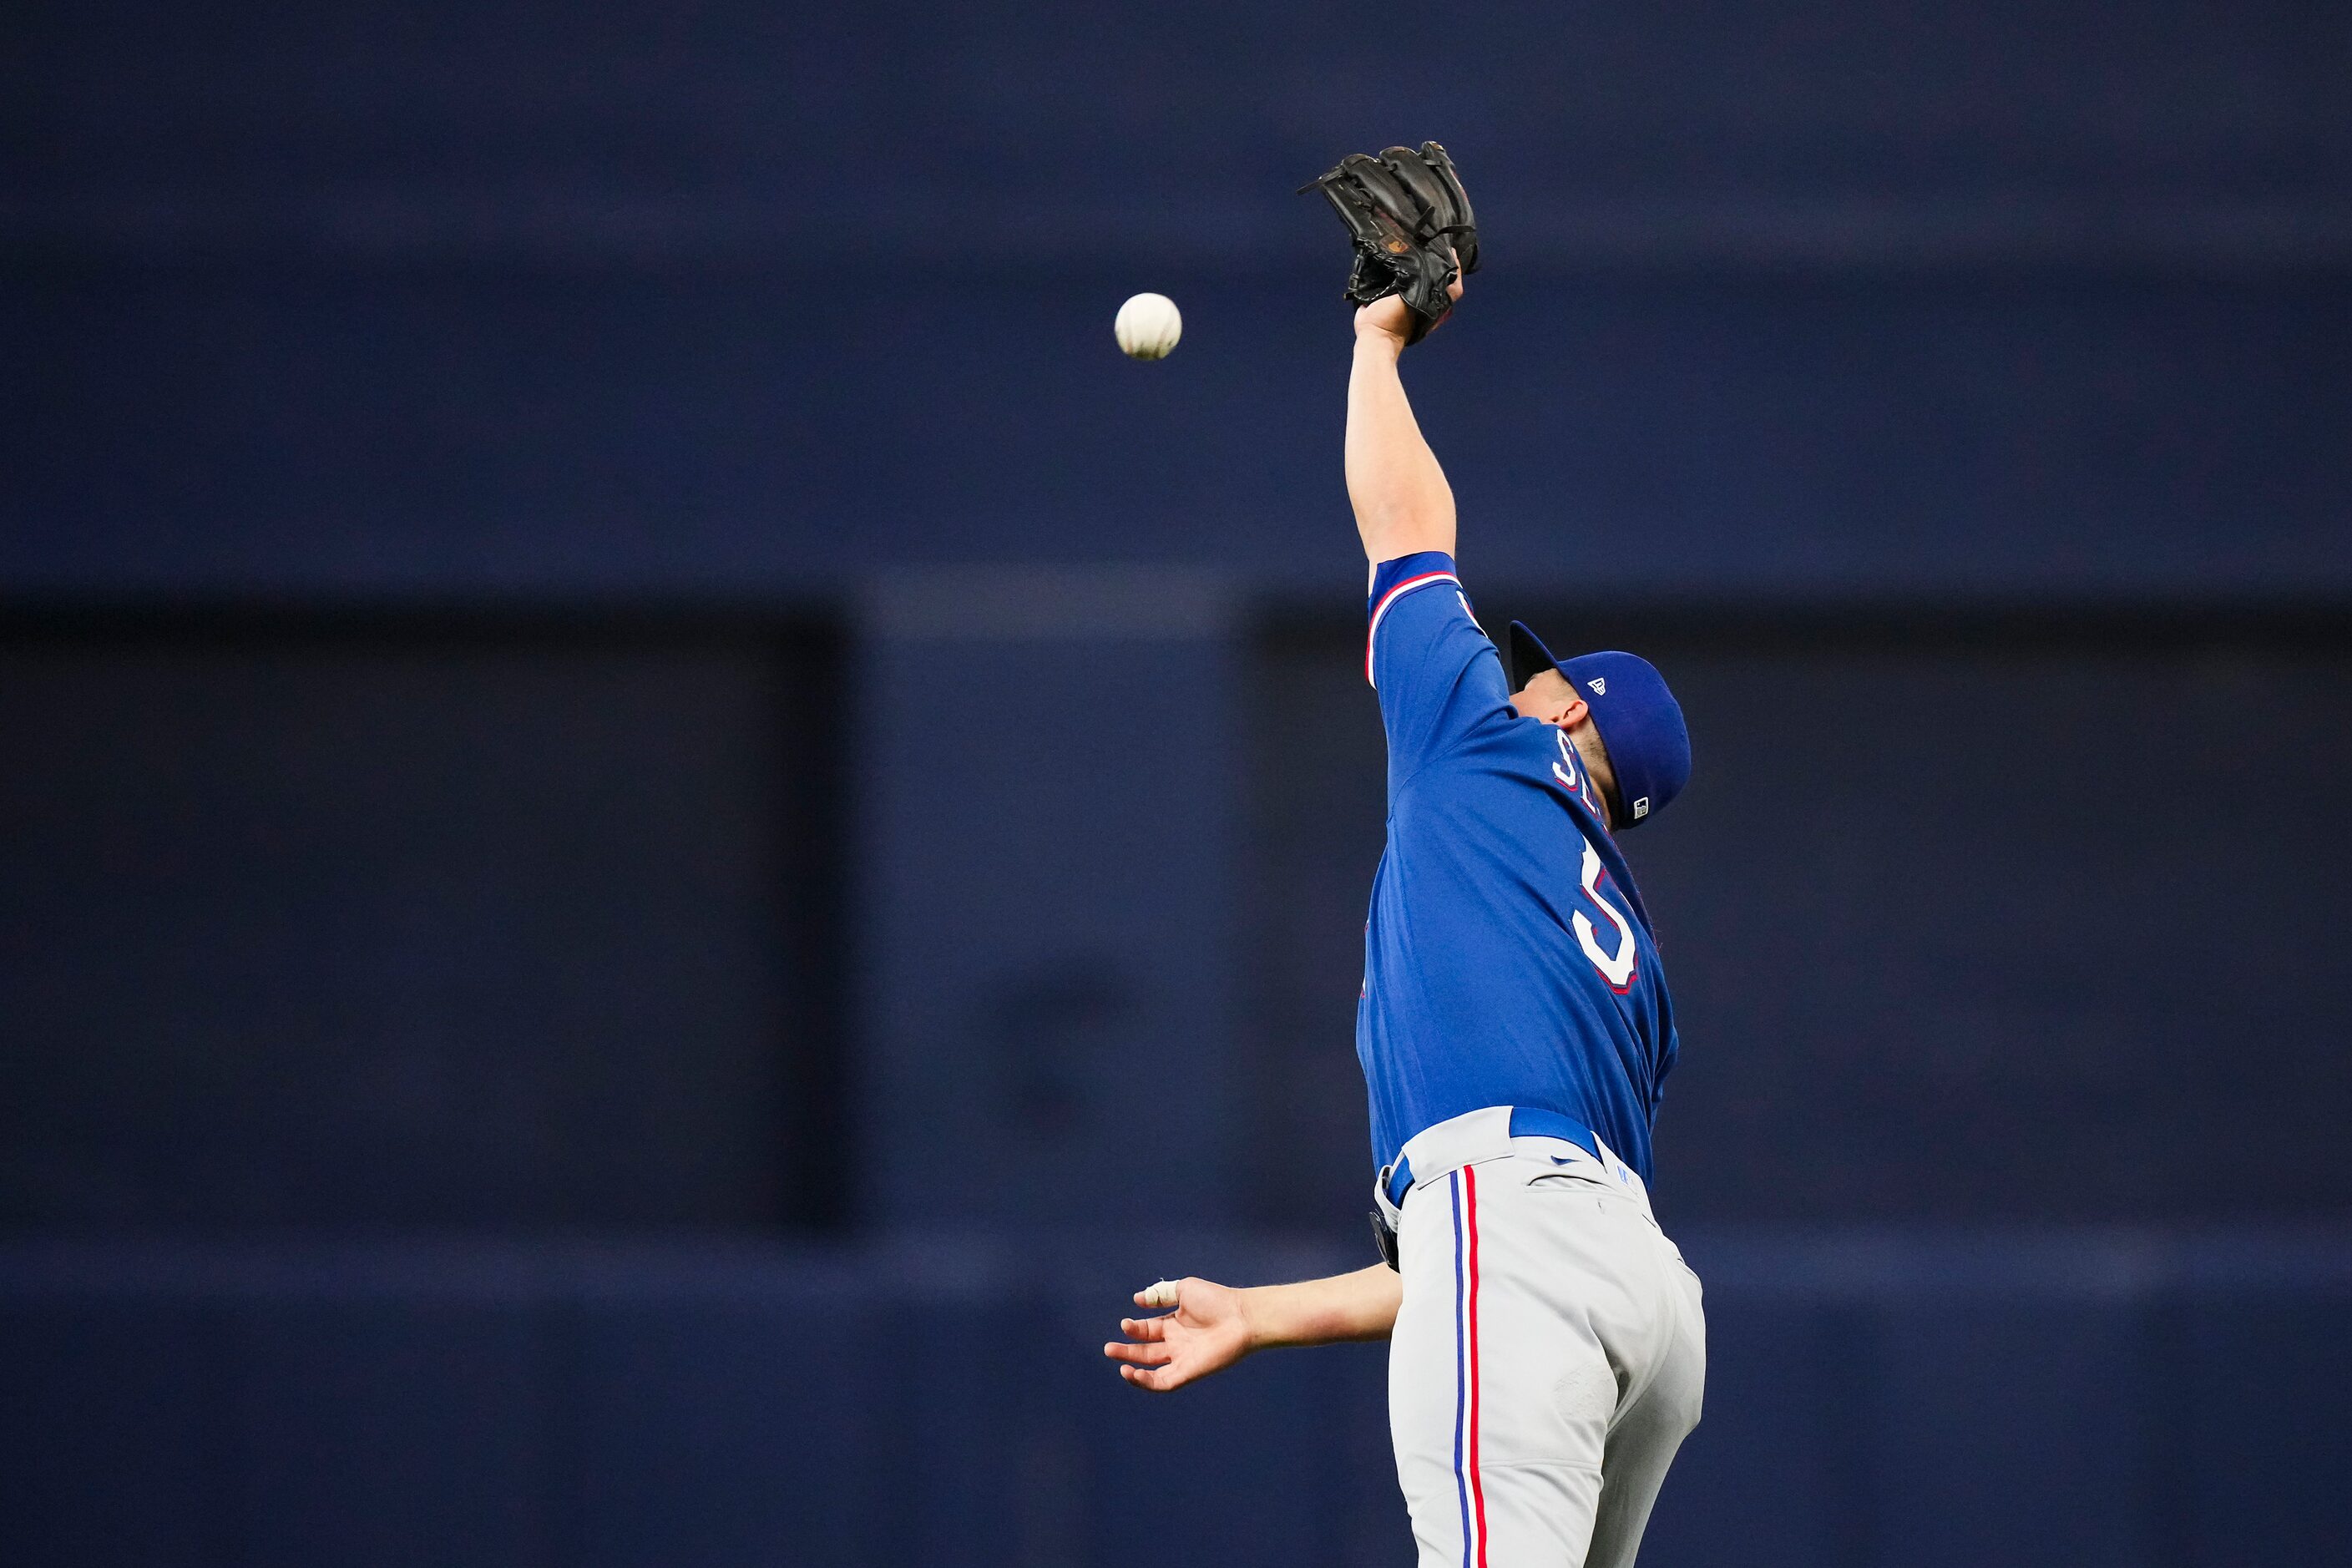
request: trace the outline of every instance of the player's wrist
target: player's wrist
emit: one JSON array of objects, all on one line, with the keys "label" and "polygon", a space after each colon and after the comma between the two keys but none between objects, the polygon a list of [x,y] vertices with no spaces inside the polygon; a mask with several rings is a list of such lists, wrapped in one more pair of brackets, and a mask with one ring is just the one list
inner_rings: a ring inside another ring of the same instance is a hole
[{"label": "player's wrist", "polygon": [[1270,1340],[1266,1295],[1276,1287],[1247,1287],[1235,1290],[1237,1314],[1242,1327],[1242,1355],[1246,1356],[1276,1342]]}]

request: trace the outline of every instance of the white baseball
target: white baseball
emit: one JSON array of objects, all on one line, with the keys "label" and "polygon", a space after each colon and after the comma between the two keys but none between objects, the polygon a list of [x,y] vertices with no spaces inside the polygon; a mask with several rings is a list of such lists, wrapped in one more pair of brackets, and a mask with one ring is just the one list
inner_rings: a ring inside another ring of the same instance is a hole
[{"label": "white baseball", "polygon": [[1113,328],[1121,352],[1137,360],[1155,360],[1164,357],[1176,346],[1181,332],[1181,316],[1175,303],[1165,295],[1148,291],[1129,298],[1118,310]]}]

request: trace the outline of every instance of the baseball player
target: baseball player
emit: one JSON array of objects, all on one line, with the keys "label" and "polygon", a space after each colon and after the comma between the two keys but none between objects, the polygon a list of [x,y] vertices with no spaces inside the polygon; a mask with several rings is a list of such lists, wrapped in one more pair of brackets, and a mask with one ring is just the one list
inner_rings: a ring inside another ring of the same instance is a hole
[{"label": "baseball player", "polygon": [[1366,667],[1388,735],[1388,841],[1373,888],[1356,1039],[1370,1093],[1381,1264],[1336,1278],[1242,1290],[1195,1278],[1156,1284],[1134,1300],[1165,1314],[1121,1321],[1126,1340],[1104,1347],[1130,1384],[1171,1391],[1265,1347],[1389,1338],[1391,1441],[1423,1568],[1631,1564],[1669,1462],[1700,1415],[1705,1358],[1700,1285],[1652,1215],[1651,1127],[1677,1039],[1651,926],[1615,838],[1660,814],[1687,780],[1690,752],[1679,708],[1654,667],[1622,651],[1557,660],[1524,625],[1509,627],[1506,658],[1482,631],[1454,570],[1455,504],[1398,378],[1401,353],[1445,318],[1477,261],[1475,223],[1443,148],[1352,156],[1318,181],[1357,240],[1355,340],[1345,441],[1346,480],[1371,572]]}]

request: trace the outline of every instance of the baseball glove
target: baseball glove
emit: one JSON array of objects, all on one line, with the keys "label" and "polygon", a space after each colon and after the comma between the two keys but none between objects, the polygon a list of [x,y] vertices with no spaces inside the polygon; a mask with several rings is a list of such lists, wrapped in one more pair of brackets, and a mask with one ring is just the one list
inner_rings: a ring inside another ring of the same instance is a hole
[{"label": "baseball glove", "polygon": [[1356,248],[1345,296],[1357,307],[1399,293],[1412,313],[1408,342],[1417,342],[1445,318],[1453,305],[1447,289],[1458,276],[1478,270],[1479,255],[1475,216],[1454,164],[1442,145],[1428,141],[1416,152],[1398,145],[1377,155],[1351,154],[1301,190],[1320,189],[1346,226]]}]

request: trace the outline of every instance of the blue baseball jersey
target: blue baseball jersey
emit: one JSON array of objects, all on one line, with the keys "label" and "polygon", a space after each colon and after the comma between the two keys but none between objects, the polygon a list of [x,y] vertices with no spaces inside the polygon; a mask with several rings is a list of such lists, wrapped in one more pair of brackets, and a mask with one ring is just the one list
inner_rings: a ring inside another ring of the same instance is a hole
[{"label": "blue baseball jersey", "polygon": [[1632,878],[1604,823],[1594,785],[1564,731],[1515,711],[1498,652],[1476,623],[1449,555],[1428,552],[1380,564],[1370,597],[1365,673],[1376,689],[1388,742],[1388,835],[1371,900],[1356,1042],[1369,1088],[1374,1160],[1384,1165],[1420,1130],[1461,1113],[1496,1105],[1545,1108],[1580,1120],[1649,1182],[1653,1121],[1678,1044],[1653,933]]}]

